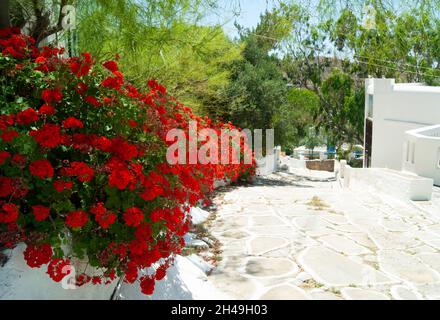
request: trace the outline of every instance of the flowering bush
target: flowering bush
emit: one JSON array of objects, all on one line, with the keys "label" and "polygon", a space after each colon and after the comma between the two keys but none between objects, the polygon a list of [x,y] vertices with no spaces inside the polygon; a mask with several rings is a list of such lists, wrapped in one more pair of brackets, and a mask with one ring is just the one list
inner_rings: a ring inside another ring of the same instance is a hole
[{"label": "flowering bush", "polygon": [[[143,91],[131,85],[120,72],[116,60],[97,64],[88,52],[74,58],[62,58],[63,50],[45,47],[40,50],[34,46],[34,41],[15,30],[0,30],[0,70],[2,91],[0,98],[0,233],[6,237],[0,241],[13,245],[17,233],[27,246],[23,256],[30,267],[38,268],[48,263],[47,272],[53,280],[59,282],[68,274],[65,267],[75,259],[84,260],[101,273],[87,274],[87,270],[76,270],[76,285],[110,283],[118,276],[124,276],[124,281],[131,283],[139,281],[143,293],[153,293],[155,281],[163,278],[174,257],[184,245],[183,236],[188,230],[190,222],[189,209],[213,190],[214,180],[225,179],[235,180],[244,174],[252,177],[256,163],[227,165],[215,164],[169,164],[166,160],[167,147],[172,144],[165,139],[169,129],[178,128],[188,133],[190,121],[196,121],[199,128],[209,128],[219,131],[224,128],[234,129],[232,124],[216,123],[209,119],[197,117],[187,108],[168,95],[165,88],[153,80],[148,82],[148,90]],[[139,269],[149,269],[147,275],[138,276]],[[241,143],[241,153],[250,151]]]}]

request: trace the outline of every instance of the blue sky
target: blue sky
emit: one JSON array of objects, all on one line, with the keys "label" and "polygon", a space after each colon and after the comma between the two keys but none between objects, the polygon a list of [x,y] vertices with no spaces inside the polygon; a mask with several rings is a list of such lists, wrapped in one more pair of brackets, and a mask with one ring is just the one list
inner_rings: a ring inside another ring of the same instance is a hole
[{"label": "blue sky", "polygon": [[[223,9],[218,12],[207,17],[206,22],[208,24],[215,24],[217,23],[224,24],[223,28],[228,35],[233,38],[237,36],[238,34],[234,25],[235,20],[239,24],[247,28],[251,28],[256,26],[260,19],[260,14],[264,13],[265,10],[274,7],[274,0],[219,0],[219,6]],[[233,15],[236,10],[238,15],[238,16]]]}]

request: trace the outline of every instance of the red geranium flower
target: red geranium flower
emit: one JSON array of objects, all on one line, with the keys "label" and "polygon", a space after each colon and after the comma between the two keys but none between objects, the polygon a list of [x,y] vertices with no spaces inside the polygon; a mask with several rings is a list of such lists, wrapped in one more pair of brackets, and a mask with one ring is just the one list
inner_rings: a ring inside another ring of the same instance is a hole
[{"label": "red geranium flower", "polygon": [[63,192],[65,190],[71,189],[73,187],[73,183],[69,181],[58,180],[53,183],[54,188],[59,192]]},{"label": "red geranium flower", "polygon": [[152,235],[152,229],[150,225],[145,223],[141,224],[136,230],[134,234],[137,239],[143,240],[147,241],[151,239]]},{"label": "red geranium flower", "polygon": [[103,63],[103,66],[107,69],[112,72],[114,72],[118,71],[118,66],[116,62],[114,61],[107,61]]},{"label": "red geranium flower", "polygon": [[144,217],[143,213],[140,209],[136,207],[133,207],[126,210],[123,216],[126,225],[134,227],[138,227],[141,223]]},{"label": "red geranium flower", "polygon": [[41,245],[36,246],[30,245],[28,245],[26,249],[23,253],[24,254],[24,258],[29,267],[34,268],[39,268],[44,264],[48,264],[53,254],[52,247],[48,244],[43,244]]},{"label": "red geranium flower", "polygon": [[31,163],[29,167],[30,173],[34,176],[38,177],[41,179],[52,178],[54,174],[54,170],[51,164],[48,160],[42,159],[43,160],[38,160]]},{"label": "red geranium flower", "polygon": [[145,295],[150,295],[154,292],[155,284],[155,280],[147,276],[145,276],[140,279],[140,285],[142,293],[147,294]]},{"label": "red geranium flower", "polygon": [[107,138],[103,136],[98,136],[100,137],[95,137],[92,142],[93,146],[98,149],[105,152],[110,152],[112,145],[112,141]]},{"label": "red geranium flower", "polygon": [[100,226],[104,229],[108,229],[110,225],[111,225],[116,221],[117,217],[114,213],[108,211],[105,207],[103,203],[99,203],[89,211],[95,215],[95,221],[99,223]]},{"label": "red geranium flower", "polygon": [[102,284],[102,280],[101,277],[97,276],[94,276],[92,279],[92,284],[95,285]]},{"label": "red geranium flower", "polygon": [[53,281],[58,282],[60,282],[66,275],[70,274],[71,270],[70,260],[66,260],[58,258],[54,259],[52,259],[49,264],[47,269],[47,273]]},{"label": "red geranium flower", "polygon": [[37,206],[32,206],[33,212],[34,215],[36,220],[40,222],[43,221],[49,216],[50,212],[50,208],[40,205],[35,205]]},{"label": "red geranium flower", "polygon": [[93,106],[98,107],[102,106],[102,104],[93,96],[87,96],[85,99],[85,101],[89,104]]},{"label": "red geranium flower", "polygon": [[18,219],[19,213],[18,207],[14,204],[10,203],[6,203],[8,204],[4,204],[1,208],[0,215],[0,223],[14,223]]},{"label": "red geranium flower", "polygon": [[158,281],[162,280],[166,275],[166,267],[164,266],[162,266],[156,270],[155,279]]},{"label": "red geranium flower", "polygon": [[128,169],[124,168],[118,168],[120,169],[116,169],[110,174],[109,179],[109,186],[113,186],[120,190],[124,190],[135,178]]},{"label": "red geranium flower", "polygon": [[88,220],[88,216],[86,212],[82,211],[78,211],[74,212],[71,212],[67,215],[66,222],[67,225],[73,228],[81,228],[87,224]]},{"label": "red geranium flower", "polygon": [[83,128],[84,126],[82,122],[74,117],[70,117],[63,121],[63,126],[65,129],[74,128]]},{"label": "red geranium flower", "polygon": [[41,114],[48,115],[46,116],[54,115],[56,112],[55,108],[50,105],[46,104],[44,104],[44,105],[40,107],[39,112]]},{"label": "red geranium flower", "polygon": [[12,194],[14,187],[14,180],[8,177],[0,177],[0,197],[7,197]]},{"label": "red geranium flower", "polygon": [[64,168],[64,172],[69,176],[74,176],[78,177],[78,180],[82,182],[89,182],[93,179],[94,173],[93,169],[90,168],[86,163],[82,162],[72,162],[71,167],[67,168]]},{"label": "red geranium flower", "polygon": [[1,151],[0,154],[0,166],[4,164],[5,163],[7,159],[11,157],[11,154],[9,152],[5,151]]},{"label": "red geranium flower", "polygon": [[38,121],[39,117],[38,118],[38,114],[33,108],[29,108],[25,110],[18,113],[17,116],[17,123],[23,125],[25,125]]},{"label": "red geranium flower", "polygon": [[62,100],[63,96],[62,92],[58,89],[46,89],[42,91],[42,99],[48,104],[54,103],[52,102],[58,103]]},{"label": "red geranium flower", "polygon": [[6,142],[12,142],[15,138],[20,136],[18,132],[14,130],[4,130],[0,136],[0,138],[4,140]]},{"label": "red geranium flower", "polygon": [[40,129],[35,131],[31,131],[30,133],[41,146],[49,148],[53,148],[57,146],[61,143],[62,138],[61,135],[60,126],[53,124],[46,124]]}]

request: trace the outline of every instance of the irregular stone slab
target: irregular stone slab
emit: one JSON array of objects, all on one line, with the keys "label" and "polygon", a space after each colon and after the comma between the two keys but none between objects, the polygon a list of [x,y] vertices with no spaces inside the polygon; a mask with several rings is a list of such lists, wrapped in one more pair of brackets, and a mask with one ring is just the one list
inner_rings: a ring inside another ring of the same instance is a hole
[{"label": "irregular stone slab", "polygon": [[386,295],[377,291],[358,288],[345,288],[341,290],[342,296],[348,300],[390,300],[390,298]]},{"label": "irregular stone slab", "polygon": [[297,273],[299,269],[297,265],[290,260],[285,258],[272,258],[260,257],[258,258],[253,258],[249,259],[246,265],[245,270],[246,274],[255,277],[277,277],[284,276],[288,274],[293,274]]},{"label": "irregular stone slab", "polygon": [[404,232],[413,231],[417,229],[415,225],[404,222],[402,219],[381,219],[380,225],[381,224],[387,231],[394,232]]},{"label": "irregular stone slab", "polygon": [[264,215],[273,214],[273,209],[270,207],[266,205],[258,205],[252,204],[254,205],[246,205],[243,210],[244,211],[247,213],[253,213],[259,215]]},{"label": "irregular stone slab", "polygon": [[318,216],[309,216],[307,217],[301,217],[293,219],[293,223],[299,228],[304,231],[314,231],[333,226],[334,225],[330,223]]},{"label": "irregular stone slab", "polygon": [[426,245],[419,245],[421,246],[406,249],[405,252],[406,252],[412,255],[422,254],[429,253],[435,253],[438,251],[433,248],[433,247]]},{"label": "irregular stone slab", "polygon": [[382,273],[367,265],[358,263],[342,255],[322,247],[311,247],[313,248],[308,248],[300,254],[299,261],[303,268],[312,275],[315,280],[326,285],[331,286],[367,285],[391,283],[390,279]]},{"label": "irregular stone slab", "polygon": [[325,291],[314,291],[309,294],[311,295],[312,299],[317,300],[343,300],[342,298],[331,292]]},{"label": "irregular stone slab", "polygon": [[313,279],[313,277],[309,274],[305,272],[302,272],[300,273],[296,276],[297,277],[295,278],[302,282],[303,282]]},{"label": "irregular stone slab", "polygon": [[321,241],[327,246],[336,251],[348,255],[358,255],[371,253],[371,251],[359,245],[355,242],[342,236],[338,235],[327,235],[329,236],[324,236],[318,239]]},{"label": "irregular stone slab", "polygon": [[423,262],[423,263],[427,265],[431,268],[435,270],[440,273],[440,253],[423,253],[416,256]]},{"label": "irregular stone slab", "polygon": [[241,239],[240,240],[236,240],[230,241],[226,243],[223,243],[222,252],[223,250],[223,256],[236,255],[241,255],[245,254],[246,248],[246,241]]},{"label": "irregular stone slab", "polygon": [[242,239],[248,237],[249,237],[249,233],[246,232],[242,230],[238,229],[239,230],[230,230],[222,233],[221,236],[223,237],[237,239]]},{"label": "irregular stone slab", "polygon": [[434,300],[440,300],[440,285],[439,283],[435,283],[433,284],[429,284],[421,285],[416,287],[418,291],[429,299]]},{"label": "irregular stone slab", "polygon": [[367,247],[371,249],[377,249],[376,245],[374,244],[368,236],[367,234],[361,233],[346,233],[345,236],[350,239],[365,247]]},{"label": "irregular stone slab", "polygon": [[309,300],[310,298],[303,290],[295,286],[287,285],[283,285],[271,289],[261,296],[260,300]]},{"label": "irregular stone slab", "polygon": [[239,217],[235,217],[232,219],[233,220],[229,219],[228,224],[228,226],[235,227],[245,227],[249,225],[249,221],[248,217],[238,216]]},{"label": "irregular stone slab", "polygon": [[247,228],[247,231],[254,234],[262,236],[266,235],[268,236],[275,235],[283,237],[290,237],[290,236],[294,237],[297,232],[292,229],[292,227],[285,225],[287,226],[265,226],[267,227],[261,226],[251,227]]},{"label": "irregular stone slab", "polygon": [[285,223],[281,220],[278,218],[274,216],[254,216],[250,219],[253,221],[253,226],[270,226],[285,225]]},{"label": "irregular stone slab", "polygon": [[348,222],[346,218],[342,215],[337,214],[333,214],[329,213],[329,214],[322,215],[322,218],[327,221],[334,224],[347,224]]},{"label": "irregular stone slab", "polygon": [[256,255],[260,255],[272,250],[278,249],[288,244],[288,241],[284,239],[280,238],[270,237],[260,237],[250,240],[250,254]]},{"label": "irregular stone slab", "polygon": [[344,232],[351,233],[361,233],[362,231],[357,227],[353,225],[349,224],[344,224],[346,225],[340,225],[334,226],[334,229]]},{"label": "irregular stone slab", "polygon": [[327,227],[325,228],[315,230],[307,231],[306,230],[306,234],[311,237],[320,237],[328,235],[340,234],[341,232]]},{"label": "irregular stone slab", "polygon": [[437,235],[438,236],[440,236],[440,224],[436,224],[438,225],[435,225],[427,227],[427,230]]},{"label": "irregular stone slab", "polygon": [[293,203],[289,205],[284,205],[275,207],[275,211],[279,214],[283,215],[284,216],[307,216],[313,214],[315,214],[315,212],[310,210],[308,206],[300,204]]},{"label": "irregular stone slab", "polygon": [[282,257],[287,257],[291,256],[291,250],[290,245],[289,245],[282,247],[282,248],[269,251],[263,254],[262,255],[262,256],[267,257],[277,257],[275,258]]},{"label": "irregular stone slab", "polygon": [[234,204],[224,204],[219,208],[217,208],[221,211],[238,212],[242,210],[242,207],[240,205]]},{"label": "irregular stone slab", "polygon": [[403,249],[415,247],[420,245],[420,241],[416,240],[416,236],[408,233],[390,232],[387,231],[381,227],[373,226],[369,226],[367,234],[368,234],[370,238],[376,245],[380,249],[386,250],[391,249]]},{"label": "irregular stone slab", "polygon": [[237,299],[244,300],[252,299],[256,288],[255,284],[250,280],[244,277],[237,275],[233,273],[219,273],[213,272],[208,278],[211,282],[216,288],[232,297]]},{"label": "irregular stone slab", "polygon": [[440,280],[440,278],[433,270],[422,263],[414,256],[408,254],[397,250],[379,251],[378,259],[381,270],[394,276],[404,280],[419,284],[423,284],[435,282]]},{"label": "irregular stone slab", "polygon": [[393,298],[397,300],[422,300],[423,298],[420,293],[416,292],[415,292],[407,287],[399,285],[397,286],[393,286],[391,289],[391,293]]}]

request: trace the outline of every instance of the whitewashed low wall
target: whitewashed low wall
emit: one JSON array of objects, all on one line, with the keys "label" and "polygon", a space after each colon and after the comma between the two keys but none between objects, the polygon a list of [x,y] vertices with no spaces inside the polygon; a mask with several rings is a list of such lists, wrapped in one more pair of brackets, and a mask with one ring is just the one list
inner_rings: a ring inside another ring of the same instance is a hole
[{"label": "whitewashed low wall", "polygon": [[261,176],[269,175],[279,170],[280,161],[281,157],[281,147],[275,147],[274,150],[273,154],[267,156],[259,159],[256,159],[257,165],[256,175]]},{"label": "whitewashed low wall", "polygon": [[390,169],[374,168],[352,168],[349,166],[345,166],[343,170],[341,167],[341,172],[344,171],[344,187],[363,192],[367,191],[387,194],[403,200],[424,201],[431,200],[433,187],[433,179],[421,177],[413,174],[398,171]]},{"label": "whitewashed low wall", "polygon": [[64,289],[61,283],[57,283],[53,281],[46,272],[47,267],[43,266],[38,269],[31,269],[26,263],[23,257],[24,244],[21,244],[14,249],[8,252],[11,256],[5,265],[0,270],[0,300],[93,300],[109,300],[113,293],[117,284],[117,279],[111,285],[96,285],[88,284],[76,289]]},{"label": "whitewashed low wall", "polygon": [[419,129],[407,131],[405,134],[405,142],[403,148],[403,155],[402,164],[403,170],[415,173],[417,175],[434,179],[435,185],[440,186],[440,125],[434,125],[436,126],[424,127]]}]

